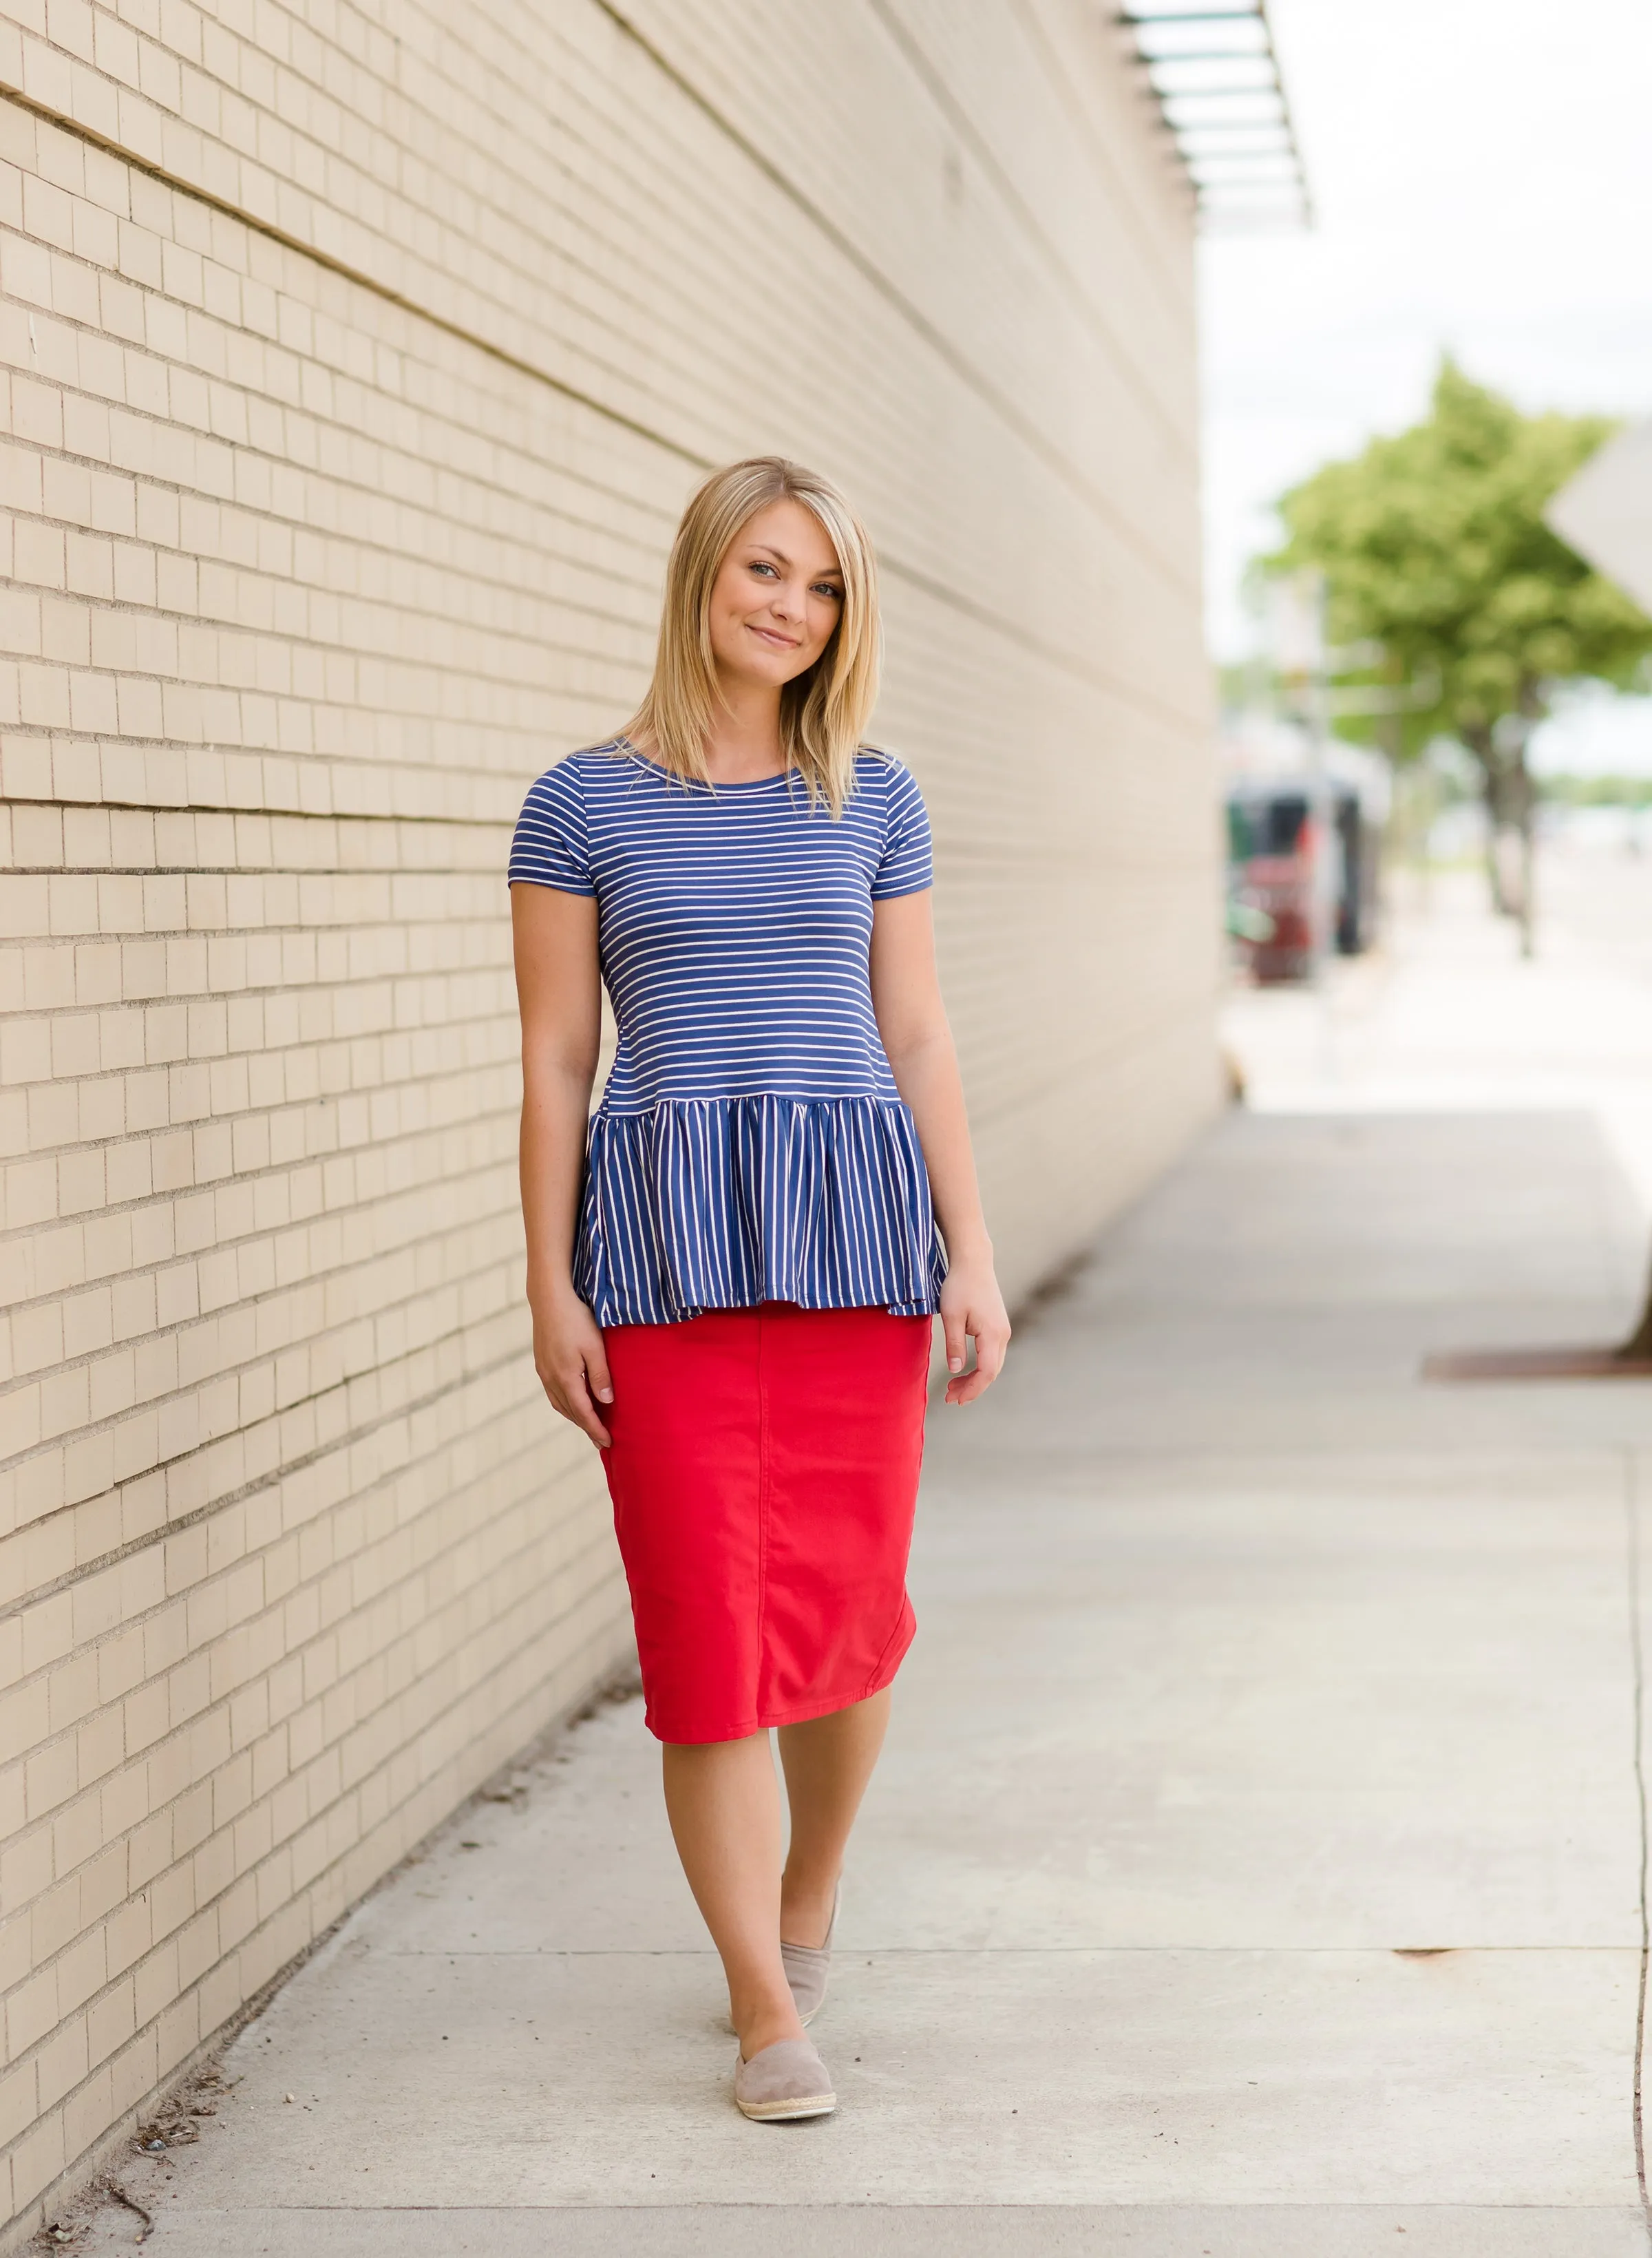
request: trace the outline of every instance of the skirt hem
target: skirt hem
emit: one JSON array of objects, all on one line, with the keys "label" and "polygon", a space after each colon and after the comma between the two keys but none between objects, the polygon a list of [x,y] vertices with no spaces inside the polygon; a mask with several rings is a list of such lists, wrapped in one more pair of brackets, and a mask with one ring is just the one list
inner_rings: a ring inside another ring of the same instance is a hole
[{"label": "skirt hem", "polygon": [[710,1745],[750,1737],[758,1732],[812,1721],[866,1701],[892,1684],[916,1637],[917,1622],[909,1602],[902,1629],[895,1635],[870,1679],[860,1691],[843,1698],[835,1695],[823,1701],[769,1710],[749,1723],[722,1731],[684,1738],[663,1731],[645,1709],[645,1728],[662,1745],[694,1746]]}]

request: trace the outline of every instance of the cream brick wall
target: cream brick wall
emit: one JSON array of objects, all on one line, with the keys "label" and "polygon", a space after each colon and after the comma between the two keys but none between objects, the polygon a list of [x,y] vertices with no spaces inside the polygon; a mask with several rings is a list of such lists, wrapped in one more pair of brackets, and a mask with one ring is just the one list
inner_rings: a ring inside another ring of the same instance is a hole
[{"label": "cream brick wall", "polygon": [[0,490],[6,584],[0,596],[0,2137],[14,2233],[31,2227],[58,2180],[465,1793],[624,1654],[627,1617],[595,1467],[543,1407],[528,1360],[514,1182],[514,1033],[501,861],[525,782],[624,714],[645,673],[663,547],[700,465],[777,446],[840,474],[862,504],[885,556],[890,657],[881,731],[912,760],[936,816],[945,967],[1007,1280],[1022,1292],[1161,1163],[1213,1100],[1215,824],[1198,626],[1190,213],[1150,111],[1090,0],[845,0],[827,10],[791,0],[0,0]]}]

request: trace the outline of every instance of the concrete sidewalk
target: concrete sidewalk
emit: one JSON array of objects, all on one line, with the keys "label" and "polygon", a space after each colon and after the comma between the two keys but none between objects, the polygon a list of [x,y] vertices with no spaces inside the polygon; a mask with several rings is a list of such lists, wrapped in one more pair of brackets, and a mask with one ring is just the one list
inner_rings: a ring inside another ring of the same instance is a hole
[{"label": "concrete sidewalk", "polygon": [[[1635,1544],[1652,1559],[1652,1386],[1636,1382],[1443,1390],[1417,1381],[1425,1349],[1501,1338],[1610,1336],[1628,1317],[1644,1259],[1639,1219],[1586,1116],[1498,1116],[1231,1118],[1022,1330],[1006,1381],[976,1412],[933,1417],[914,1582],[921,1627],[846,1888],[840,1973],[817,2034],[842,2097],[836,2118],[792,2129],[750,2127],[734,2112],[717,1970],[672,1858],[639,1703],[610,1706],[525,1770],[514,1800],[475,1804],[355,1916],[227,2052],[224,2093],[196,2143],[121,2169],[163,2258],[623,2257],[1130,2254],[1130,2258],[1627,2258],[1649,2247],[1636,2176],[1634,2052],[1642,1970],[1643,1782],[1637,1777]],[[131,2247],[138,2217],[107,2210],[85,2247]]]}]

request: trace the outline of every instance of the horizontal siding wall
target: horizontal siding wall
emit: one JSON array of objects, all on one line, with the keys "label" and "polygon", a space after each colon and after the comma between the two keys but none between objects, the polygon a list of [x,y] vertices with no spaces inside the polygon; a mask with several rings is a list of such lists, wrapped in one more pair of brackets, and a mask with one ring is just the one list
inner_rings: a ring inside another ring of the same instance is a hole
[{"label": "horizontal siding wall", "polygon": [[1104,14],[1084,0],[757,2],[486,0],[195,6],[187,0],[0,0],[0,2141],[15,2236],[76,2162],[486,1774],[624,1658],[629,1630],[597,1466],[542,1403],[529,1363],[514,1170],[517,1085],[503,853],[526,782],[624,717],[645,678],[664,550],[685,493],[705,465],[778,447],[844,479],[884,557],[890,664],[878,732],[910,758],[935,813],[944,966],[1007,1284],[1023,1294],[1173,1153],[1214,1100],[1216,824],[1198,610],[1190,211]]}]

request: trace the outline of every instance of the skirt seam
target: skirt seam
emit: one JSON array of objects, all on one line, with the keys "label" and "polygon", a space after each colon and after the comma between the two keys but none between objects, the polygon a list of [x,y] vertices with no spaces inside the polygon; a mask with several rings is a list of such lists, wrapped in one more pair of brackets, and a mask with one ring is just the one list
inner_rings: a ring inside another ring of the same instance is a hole
[{"label": "skirt seam", "polygon": [[756,1381],[758,1440],[756,1645],[757,1683],[761,1711],[769,1680],[767,1615],[771,1491],[771,1474],[765,1346],[765,1312],[759,1305],[756,1329]]},{"label": "skirt seam", "polygon": [[868,1699],[885,1683],[884,1673],[892,1650],[901,1642],[896,1658],[896,1668],[911,1641],[909,1635],[903,1641],[903,1635],[908,1632],[909,1620],[915,1632],[915,1616],[911,1606],[910,1594],[904,1586],[896,1624],[880,1654],[859,1700]]}]

